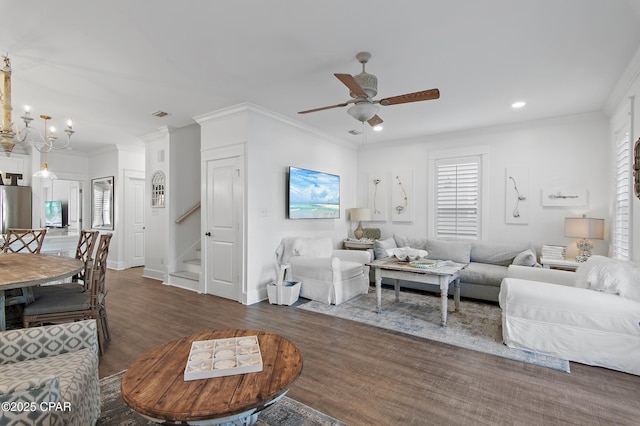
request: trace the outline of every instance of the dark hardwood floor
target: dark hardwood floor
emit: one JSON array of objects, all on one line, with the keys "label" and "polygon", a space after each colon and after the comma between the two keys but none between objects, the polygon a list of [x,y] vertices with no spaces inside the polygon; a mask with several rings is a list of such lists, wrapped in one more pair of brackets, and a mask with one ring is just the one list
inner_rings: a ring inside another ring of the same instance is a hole
[{"label": "dark hardwood floor", "polygon": [[123,271],[109,270],[107,274],[107,304],[112,340],[107,343],[105,355],[100,358],[100,378],[125,369],[138,357],[153,347],[186,334],[218,328],[238,328],[261,329],[281,334],[298,346],[303,356],[303,373],[287,395],[351,425],[407,425],[412,424],[457,425],[637,425],[640,421],[640,377],[606,369],[571,363],[571,374],[510,360],[286,306],[270,305],[267,301],[248,307],[233,301],[163,285],[159,281],[143,278],[141,267]]}]

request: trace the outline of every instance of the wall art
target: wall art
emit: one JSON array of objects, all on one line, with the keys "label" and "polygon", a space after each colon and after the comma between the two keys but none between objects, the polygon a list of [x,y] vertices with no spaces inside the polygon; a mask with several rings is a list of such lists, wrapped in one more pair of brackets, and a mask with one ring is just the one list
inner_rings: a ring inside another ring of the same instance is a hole
[{"label": "wall art", "polygon": [[528,196],[529,186],[529,172],[527,168],[518,167],[518,168],[506,168],[505,195],[505,222],[508,224],[528,224],[528,214],[530,201]]},{"label": "wall art", "polygon": [[588,193],[585,188],[555,187],[542,190],[542,206],[547,207],[568,207],[587,206],[588,201],[587,197]]},{"label": "wall art", "polygon": [[388,199],[387,197],[389,184],[389,176],[387,172],[386,174],[380,173],[373,173],[368,175],[367,181],[368,183],[368,207],[370,208],[372,215],[372,221],[387,221]]},{"label": "wall art", "polygon": [[391,177],[392,198],[391,213],[393,222],[409,222],[413,221],[414,200],[413,195],[413,170],[392,170]]}]

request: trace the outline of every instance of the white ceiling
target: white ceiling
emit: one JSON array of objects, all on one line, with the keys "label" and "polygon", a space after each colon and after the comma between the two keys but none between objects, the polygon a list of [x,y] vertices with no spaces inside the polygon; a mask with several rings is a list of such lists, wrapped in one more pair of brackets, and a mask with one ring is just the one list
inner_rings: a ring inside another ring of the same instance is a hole
[{"label": "white ceiling", "polygon": [[[602,110],[611,92],[640,45],[640,0],[401,0],[257,1],[239,0],[207,1],[114,0],[97,2],[82,0],[30,1],[0,0],[0,53],[10,55],[13,72],[13,120],[18,124],[24,103],[32,105],[34,115],[50,114],[60,129],[70,116],[77,132],[72,141],[73,149],[83,151],[105,144],[143,145],[139,138],[164,126],[179,127],[193,123],[193,117],[248,101],[318,129],[336,138],[361,144],[361,136],[349,135],[348,129],[362,130],[362,125],[347,114],[345,107],[300,116],[297,111],[348,101],[348,91],[332,73],[358,74],[362,68],[355,58],[357,51],[369,51],[372,55],[366,71],[378,76],[378,98],[434,88],[440,88],[440,100],[381,107],[379,114],[384,120],[385,130],[377,134],[367,129],[367,144],[541,118]],[[527,107],[514,111],[510,105],[517,100],[526,100]],[[160,109],[171,115],[158,119],[150,114]]]}]

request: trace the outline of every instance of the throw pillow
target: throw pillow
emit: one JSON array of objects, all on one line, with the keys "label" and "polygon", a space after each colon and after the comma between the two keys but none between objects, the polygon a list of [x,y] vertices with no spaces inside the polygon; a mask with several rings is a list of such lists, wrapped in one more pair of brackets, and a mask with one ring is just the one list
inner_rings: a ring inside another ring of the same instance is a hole
[{"label": "throw pillow", "polygon": [[393,249],[397,247],[396,242],[393,237],[391,237],[385,240],[374,240],[374,253],[375,259],[381,259],[389,257],[387,250]]},{"label": "throw pillow", "polygon": [[462,241],[450,241],[444,240],[428,239],[426,250],[428,251],[428,259],[449,260],[459,263],[469,263],[470,261],[471,243]]},{"label": "throw pillow", "polygon": [[587,280],[589,284],[589,289],[605,292],[606,293],[619,294],[621,284],[627,277],[627,272],[625,267],[619,262],[612,258],[609,262],[603,262],[598,264],[591,268],[587,276]]},{"label": "throw pillow", "polygon": [[332,242],[330,238],[305,238],[296,240],[293,251],[294,255],[316,258],[329,258],[332,256],[333,248]]},{"label": "throw pillow", "polygon": [[595,267],[600,264],[605,263],[611,260],[610,258],[603,256],[597,255],[593,255],[585,262],[580,264],[576,270],[576,274],[575,287],[588,289],[590,286],[588,279],[591,269]]},{"label": "throw pillow", "polygon": [[620,296],[629,299],[640,302],[640,265],[632,262],[625,262],[627,270],[627,274],[626,279],[620,283],[619,291],[620,289]]},{"label": "throw pillow", "polygon": [[409,247],[420,250],[426,250],[427,242],[427,238],[411,238],[398,234],[394,234],[393,237],[395,241],[397,247]]},{"label": "throw pillow", "polygon": [[532,267],[537,265],[537,260],[536,256],[531,249],[527,249],[518,254],[514,259],[512,263],[514,265],[525,266]]}]

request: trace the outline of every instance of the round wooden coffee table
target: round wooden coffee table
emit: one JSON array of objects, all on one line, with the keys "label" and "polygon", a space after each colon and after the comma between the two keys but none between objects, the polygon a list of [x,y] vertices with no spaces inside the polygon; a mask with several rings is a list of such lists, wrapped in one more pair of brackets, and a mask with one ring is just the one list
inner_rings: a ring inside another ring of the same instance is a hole
[{"label": "round wooden coffee table", "polygon": [[[235,424],[252,425],[256,420],[260,411],[284,396],[302,371],[302,357],[296,346],[284,337],[264,331],[239,329],[235,330],[217,330],[195,334],[174,340],[151,350],[136,360],[122,377],[121,392],[123,400],[138,413],[156,422],[167,424]],[[184,381],[184,371],[193,341],[220,339],[242,336],[257,336],[263,363],[263,371],[196,380]]]}]

